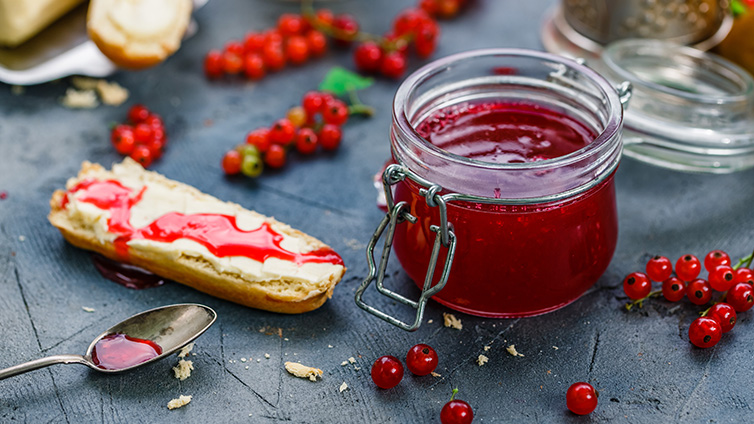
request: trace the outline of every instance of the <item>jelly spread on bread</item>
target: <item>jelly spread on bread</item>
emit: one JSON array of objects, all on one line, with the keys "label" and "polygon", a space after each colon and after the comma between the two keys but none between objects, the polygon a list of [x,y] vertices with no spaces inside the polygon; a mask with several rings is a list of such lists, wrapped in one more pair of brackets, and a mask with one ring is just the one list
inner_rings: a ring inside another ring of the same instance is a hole
[{"label": "jelly spread on bread", "polygon": [[276,231],[265,221],[257,229],[243,230],[237,224],[235,216],[216,213],[195,213],[167,212],[147,225],[139,227],[133,226],[131,222],[131,211],[142,199],[149,187],[144,186],[138,191],[128,187],[115,180],[85,180],[72,187],[64,198],[61,207],[65,208],[69,201],[69,197],[75,193],[77,201],[91,204],[110,213],[107,222],[108,231],[116,236],[113,242],[118,253],[126,261],[128,257],[128,243],[133,240],[146,240],[165,243],[171,243],[181,239],[187,239],[200,244],[216,257],[246,257],[262,263],[271,257],[300,265],[306,263],[326,263],[336,265],[344,265],[341,257],[331,249],[323,248],[304,253],[290,251],[282,247],[284,236]]}]

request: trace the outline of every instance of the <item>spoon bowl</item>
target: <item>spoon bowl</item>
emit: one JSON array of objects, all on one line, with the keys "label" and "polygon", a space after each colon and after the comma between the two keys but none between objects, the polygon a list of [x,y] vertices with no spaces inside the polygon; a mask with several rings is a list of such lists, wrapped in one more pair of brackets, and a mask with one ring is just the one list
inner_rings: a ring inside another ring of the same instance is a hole
[{"label": "spoon bowl", "polygon": [[[206,306],[198,304],[175,304],[148,310],[132,316],[111,327],[94,339],[87,350],[85,355],[56,355],[35,360],[8,368],[0,370],[0,380],[36,369],[59,363],[75,363],[85,365],[94,370],[105,373],[120,373],[161,359],[172,354],[198,337],[203,333],[215,322],[217,315],[215,311]],[[99,366],[92,360],[92,354],[96,346],[105,336],[120,334],[156,344],[162,349],[160,354],[133,365],[110,369]]]}]

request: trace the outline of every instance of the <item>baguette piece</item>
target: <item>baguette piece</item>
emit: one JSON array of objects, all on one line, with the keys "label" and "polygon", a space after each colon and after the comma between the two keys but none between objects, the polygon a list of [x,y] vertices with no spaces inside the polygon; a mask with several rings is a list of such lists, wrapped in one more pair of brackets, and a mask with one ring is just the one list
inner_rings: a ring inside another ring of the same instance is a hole
[{"label": "baguette piece", "polygon": [[[133,160],[127,158],[109,171],[97,164],[84,162],[78,176],[67,181],[67,190],[55,190],[50,202],[51,210],[48,218],[52,225],[59,229],[65,239],[75,246],[97,252],[112,259],[132,264],[214,296],[254,308],[283,313],[302,313],[318,308],[331,296],[335,286],[343,276],[345,269],[339,256],[322,242],[273,219],[228,202],[223,202],[192,187],[166,178],[159,174],[145,170]],[[215,254],[210,251],[210,246],[185,235],[185,226],[173,231],[178,234],[173,241],[152,237],[150,231],[170,216],[193,217],[207,215],[233,220],[238,231],[229,236],[221,231],[222,242],[256,249],[266,247],[260,242],[253,242],[251,233],[265,229],[278,238],[278,253],[266,254],[261,258],[252,254]],[[123,225],[118,226],[118,210],[90,199],[97,196],[96,188],[112,184],[129,192],[126,198],[130,205]]]},{"label": "baguette piece", "polygon": [[91,0],[87,17],[87,30],[90,37],[105,56],[120,66],[133,69],[145,68],[161,62],[174,53],[180,46],[182,38],[188,26],[193,5],[191,0]]}]

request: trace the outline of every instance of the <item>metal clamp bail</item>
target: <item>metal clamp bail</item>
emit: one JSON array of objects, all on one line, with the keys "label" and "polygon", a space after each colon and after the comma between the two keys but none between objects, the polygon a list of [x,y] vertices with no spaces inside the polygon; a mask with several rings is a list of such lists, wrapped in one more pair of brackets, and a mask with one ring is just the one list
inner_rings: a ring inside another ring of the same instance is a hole
[{"label": "metal clamp bail", "polygon": [[[383,174],[383,183],[388,208],[388,212],[377,227],[366,248],[369,273],[355,292],[355,301],[359,307],[391,324],[408,331],[415,331],[421,324],[426,303],[429,299],[443,288],[447,282],[454,256],[456,238],[447,220],[446,200],[439,194],[442,189],[439,185],[433,184],[400,165],[394,164],[387,167]],[[406,202],[394,203],[391,186],[407,178],[421,186],[420,193],[424,196],[428,206],[439,208],[441,225],[431,225],[430,230],[436,234],[421,294],[418,301],[414,301],[384,287],[383,283],[397,225],[406,221],[416,223],[418,219],[405,210],[408,206]],[[382,294],[417,310],[413,324],[409,324],[365,303],[362,299],[363,293],[376,277],[376,289]],[[438,282],[432,287],[432,282],[441,246],[448,249],[442,273]],[[375,265],[374,248],[387,229],[379,267]]]}]

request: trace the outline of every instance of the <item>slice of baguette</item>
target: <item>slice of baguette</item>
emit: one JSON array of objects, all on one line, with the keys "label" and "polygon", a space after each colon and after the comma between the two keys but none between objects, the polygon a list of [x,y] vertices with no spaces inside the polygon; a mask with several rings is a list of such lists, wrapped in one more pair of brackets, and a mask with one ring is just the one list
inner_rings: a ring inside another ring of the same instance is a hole
[{"label": "slice of baguette", "polygon": [[176,51],[180,46],[182,38],[189,23],[192,9],[192,0],[91,0],[87,17],[87,29],[90,37],[102,52],[106,56],[119,66],[135,69],[145,68],[161,62]]},{"label": "slice of baguette", "polygon": [[135,228],[145,227],[167,212],[178,212],[186,214],[213,213],[234,216],[238,227],[244,231],[251,231],[266,223],[276,232],[283,236],[282,247],[292,252],[304,254],[329,247],[320,241],[271,218],[243,208],[237,204],[221,201],[190,186],[168,179],[157,173],[145,170],[137,163],[127,157],[121,164],[116,164],[110,172],[97,164],[84,162],[78,176],[67,181],[67,190],[55,190],[50,202],[51,210],[48,218],[52,225],[59,229],[65,239],[75,246],[97,252],[112,259],[127,262],[214,296],[254,308],[283,313],[302,313],[318,308],[331,296],[334,288],[345,272],[345,266],[337,263],[297,263],[269,257],[262,263],[246,257],[232,257],[218,258],[200,244],[186,239],[179,239],[171,243],[156,242],[140,239],[129,240],[127,259],[117,252],[113,242],[119,234],[110,233],[108,223],[110,211],[77,199],[79,193],[68,192],[82,181],[92,180],[103,181],[114,180],[138,193],[145,186],[141,200],[132,206],[129,223]]}]

